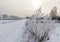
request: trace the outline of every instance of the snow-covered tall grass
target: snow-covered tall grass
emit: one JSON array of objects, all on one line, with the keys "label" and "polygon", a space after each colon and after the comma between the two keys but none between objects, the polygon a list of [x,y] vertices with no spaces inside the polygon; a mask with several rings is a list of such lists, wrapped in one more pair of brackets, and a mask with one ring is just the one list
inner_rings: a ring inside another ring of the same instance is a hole
[{"label": "snow-covered tall grass", "polygon": [[[53,30],[54,29],[54,21],[51,20],[47,20],[47,18],[44,19],[42,20],[32,19],[32,20],[31,19],[28,19],[26,20],[26,30],[25,33],[24,33],[25,35],[24,36],[25,36],[24,38],[26,38],[24,39],[25,40],[25,42],[42,42],[45,41],[49,39],[49,34],[51,32],[51,30]],[[26,39],[26,40],[25,39]]]}]

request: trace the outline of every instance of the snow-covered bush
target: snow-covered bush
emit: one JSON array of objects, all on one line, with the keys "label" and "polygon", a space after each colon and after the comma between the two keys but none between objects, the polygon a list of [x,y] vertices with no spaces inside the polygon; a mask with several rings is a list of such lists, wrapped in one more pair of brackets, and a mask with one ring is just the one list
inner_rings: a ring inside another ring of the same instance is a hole
[{"label": "snow-covered bush", "polygon": [[[49,39],[48,35],[49,36],[49,33],[54,28],[54,22],[50,20],[44,19],[44,20],[36,20],[36,19],[32,19],[31,21],[30,19],[27,19],[27,21],[26,21],[26,29],[24,33],[24,40],[23,40],[24,42],[42,42],[45,41]],[[24,40],[25,40],[25,41]]]}]

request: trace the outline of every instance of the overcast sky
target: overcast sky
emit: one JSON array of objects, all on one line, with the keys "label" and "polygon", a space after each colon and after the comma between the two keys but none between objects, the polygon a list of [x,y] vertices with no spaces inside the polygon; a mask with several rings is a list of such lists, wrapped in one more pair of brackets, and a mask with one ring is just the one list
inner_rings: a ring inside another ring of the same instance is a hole
[{"label": "overcast sky", "polygon": [[[0,14],[6,14],[10,15],[23,16],[29,16],[33,14],[34,14],[34,13],[36,9],[36,7],[38,7],[37,3],[40,2],[40,6],[42,7],[43,12],[48,13],[49,13],[50,9],[54,7],[52,6],[57,6],[58,8],[58,12],[59,14],[60,6],[60,0],[0,0]],[[36,6],[33,4],[35,1]]]}]

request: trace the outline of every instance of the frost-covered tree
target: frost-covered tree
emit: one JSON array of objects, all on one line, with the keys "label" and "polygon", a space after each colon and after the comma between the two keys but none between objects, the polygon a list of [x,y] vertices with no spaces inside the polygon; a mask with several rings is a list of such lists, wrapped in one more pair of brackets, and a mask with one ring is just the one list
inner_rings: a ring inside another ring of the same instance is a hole
[{"label": "frost-covered tree", "polygon": [[40,18],[44,15],[41,10],[41,6],[40,8],[36,10],[36,11],[32,17],[33,18]]},{"label": "frost-covered tree", "polygon": [[56,19],[57,15],[57,7],[53,7],[53,9],[51,9],[51,11],[50,16],[53,18],[51,19]]},{"label": "frost-covered tree", "polygon": [[55,6],[52,10],[51,8],[51,11],[50,15],[52,16],[56,16],[57,10],[57,8]]}]

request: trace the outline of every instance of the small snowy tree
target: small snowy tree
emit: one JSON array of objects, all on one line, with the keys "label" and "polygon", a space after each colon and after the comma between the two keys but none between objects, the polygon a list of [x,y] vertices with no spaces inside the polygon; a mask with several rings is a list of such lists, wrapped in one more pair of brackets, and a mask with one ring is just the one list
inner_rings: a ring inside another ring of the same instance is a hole
[{"label": "small snowy tree", "polygon": [[55,8],[51,9],[51,11],[50,16],[53,18],[51,19],[56,19],[57,15],[57,7],[53,7]]},{"label": "small snowy tree", "polygon": [[40,8],[36,10],[36,11],[32,17],[33,18],[40,18],[44,15],[41,10],[41,6]]}]

